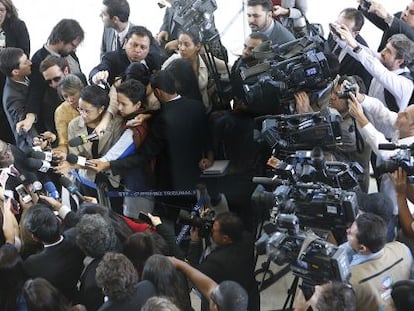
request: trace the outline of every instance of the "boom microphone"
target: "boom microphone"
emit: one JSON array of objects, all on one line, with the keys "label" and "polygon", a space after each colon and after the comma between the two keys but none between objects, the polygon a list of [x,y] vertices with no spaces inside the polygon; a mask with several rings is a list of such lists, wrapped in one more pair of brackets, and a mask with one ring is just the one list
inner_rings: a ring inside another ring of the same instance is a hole
[{"label": "boom microphone", "polygon": [[96,133],[92,133],[88,135],[81,135],[72,139],[68,141],[69,146],[74,147],[76,147],[91,141],[99,139],[99,135]]},{"label": "boom microphone", "polygon": [[89,161],[84,157],[80,156],[76,156],[75,154],[68,154],[66,158],[67,161],[72,164],[77,164],[82,166],[97,167],[97,164],[94,163]]},{"label": "boom microphone", "polygon": [[80,202],[81,203],[85,201],[85,197],[81,194],[79,188],[74,184],[66,177],[65,176],[61,176],[59,179],[60,182],[62,186],[66,188],[70,193],[77,196]]}]

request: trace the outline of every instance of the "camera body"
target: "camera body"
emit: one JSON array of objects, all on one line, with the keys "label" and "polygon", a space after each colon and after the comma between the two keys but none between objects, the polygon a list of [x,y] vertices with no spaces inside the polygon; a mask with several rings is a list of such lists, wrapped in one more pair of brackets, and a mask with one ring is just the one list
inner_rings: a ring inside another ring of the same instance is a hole
[{"label": "camera body", "polygon": [[[266,47],[269,51],[263,50],[262,46],[256,47],[252,56],[259,60],[259,64],[248,68],[241,68],[240,73],[241,81],[243,81],[244,101],[249,111],[257,115],[271,114],[292,113],[289,105],[294,99],[294,94],[299,91],[307,91],[315,94],[320,90],[326,87],[336,74],[335,65],[327,56],[324,52],[323,44],[320,37],[305,37],[285,44],[280,46],[272,46]],[[270,43],[264,42],[265,45]]]},{"label": "camera body", "polygon": [[[414,159],[412,155],[412,146],[407,146],[403,145],[401,146],[395,146],[394,150],[395,149],[400,148],[395,155],[394,155],[387,160],[381,160],[381,158],[377,158],[377,169],[379,174],[390,173],[395,172],[400,166],[407,174],[407,179],[410,183],[414,183]],[[380,144],[379,149],[382,149]]]},{"label": "camera body", "polygon": [[344,250],[320,238],[313,233],[292,229],[296,227],[299,221],[295,215],[290,215],[280,214],[277,219],[277,229],[270,237],[267,242],[267,255],[274,262],[279,265],[290,264],[290,268],[294,275],[301,277],[306,284],[313,286],[322,284],[328,281],[337,281],[348,282],[350,275],[350,271],[348,258]]},{"label": "camera body", "polygon": [[371,6],[371,2],[366,0],[361,0],[360,2],[360,6],[362,10],[367,11],[369,10]]},{"label": "camera body", "polygon": [[178,222],[183,225],[188,225],[199,229],[199,236],[202,238],[206,238],[210,236],[214,221],[215,213],[213,210],[210,210],[204,213],[202,213],[201,216],[196,215],[198,214],[192,213],[187,215],[187,214],[180,213],[178,217]]}]

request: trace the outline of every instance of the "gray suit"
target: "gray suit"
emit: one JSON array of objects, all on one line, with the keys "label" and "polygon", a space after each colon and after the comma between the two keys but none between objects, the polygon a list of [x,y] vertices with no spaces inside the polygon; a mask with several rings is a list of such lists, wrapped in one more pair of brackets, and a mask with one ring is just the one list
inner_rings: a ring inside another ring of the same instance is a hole
[{"label": "gray suit", "polygon": [[36,131],[33,126],[29,132],[20,134],[16,132],[16,124],[21,120],[25,119],[27,111],[26,107],[27,101],[27,97],[29,86],[23,83],[19,83],[15,81],[9,77],[7,77],[3,91],[3,108],[5,112],[8,122],[13,132],[16,144],[20,149],[24,149],[31,148],[32,142],[33,137],[37,135]]},{"label": "gray suit", "polygon": [[[101,60],[103,56],[106,52],[114,51],[118,48],[117,43],[117,34],[114,28],[106,27],[104,29],[101,46],[100,55]],[[129,23],[129,29],[135,25],[130,22]]]},{"label": "gray suit", "polygon": [[277,44],[280,45],[291,41],[296,39],[294,35],[286,28],[278,22],[274,21],[273,22],[273,28],[269,35],[266,31],[262,33],[266,34],[271,41],[273,45]]}]

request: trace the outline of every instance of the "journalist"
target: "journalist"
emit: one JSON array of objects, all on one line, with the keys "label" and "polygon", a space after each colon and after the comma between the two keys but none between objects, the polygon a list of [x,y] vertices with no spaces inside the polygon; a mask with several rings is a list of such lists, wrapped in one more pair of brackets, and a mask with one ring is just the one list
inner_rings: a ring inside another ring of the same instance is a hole
[{"label": "journalist", "polygon": [[371,213],[359,214],[347,232],[348,243],[341,245],[351,256],[350,260],[351,274],[350,283],[355,291],[357,303],[357,310],[371,311],[377,311],[381,307],[386,309],[392,306],[391,291],[393,283],[401,280],[405,280],[410,278],[412,274],[412,256],[407,246],[397,241],[386,243],[387,228],[385,222],[381,217]]},{"label": "journalist", "polygon": [[[255,264],[254,259],[254,239],[250,234],[244,231],[243,224],[239,217],[232,213],[226,212],[219,215],[215,218],[211,232],[211,237],[213,242],[216,246],[208,255],[204,254],[204,259],[199,263],[202,256],[203,248],[201,239],[196,228],[192,228],[191,233],[191,241],[187,258],[190,263],[195,267],[218,283],[228,280],[234,281],[240,284],[246,291],[249,297],[249,306],[248,310],[259,310],[260,302],[260,297],[254,275]],[[202,304],[202,311],[208,310],[207,300],[203,299]]]}]

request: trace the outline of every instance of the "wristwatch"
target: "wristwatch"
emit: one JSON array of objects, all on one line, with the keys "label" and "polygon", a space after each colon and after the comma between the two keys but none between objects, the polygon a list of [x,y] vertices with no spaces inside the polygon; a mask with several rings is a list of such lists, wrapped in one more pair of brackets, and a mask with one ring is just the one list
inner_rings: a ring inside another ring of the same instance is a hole
[{"label": "wristwatch", "polygon": [[354,53],[359,53],[362,49],[363,48],[359,45],[357,45],[353,50]]}]

